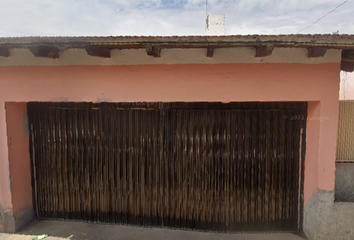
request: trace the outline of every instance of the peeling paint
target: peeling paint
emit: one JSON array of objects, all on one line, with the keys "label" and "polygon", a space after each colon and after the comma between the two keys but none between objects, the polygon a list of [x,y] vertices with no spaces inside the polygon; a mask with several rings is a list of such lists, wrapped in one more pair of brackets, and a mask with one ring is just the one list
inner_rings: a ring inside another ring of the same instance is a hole
[{"label": "peeling paint", "polygon": [[4,212],[2,207],[1,200],[0,202],[0,225],[4,220]]},{"label": "peeling paint", "polygon": [[101,103],[102,102],[112,102],[112,99],[106,98],[99,98],[98,97],[97,102]]},{"label": "peeling paint", "polygon": [[8,181],[10,192],[11,190],[11,186],[10,171],[10,162],[9,160],[7,164],[7,168],[8,172],[7,170],[8,177]]},{"label": "peeling paint", "polygon": [[55,102],[68,102],[69,101],[69,97],[59,97],[61,98],[56,98],[51,101]]},{"label": "peeling paint", "polygon": [[27,112],[24,112],[23,117],[23,123],[25,136],[29,136],[29,132],[28,121],[28,117]]}]

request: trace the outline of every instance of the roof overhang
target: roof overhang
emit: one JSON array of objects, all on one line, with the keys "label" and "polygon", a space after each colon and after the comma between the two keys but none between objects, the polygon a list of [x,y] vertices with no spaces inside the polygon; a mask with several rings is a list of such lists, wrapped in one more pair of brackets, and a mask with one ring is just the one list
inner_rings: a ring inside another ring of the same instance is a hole
[{"label": "roof overhang", "polygon": [[138,37],[132,36],[104,37],[32,37],[10,38],[0,38],[0,57],[11,57],[11,49],[17,49],[26,48],[30,50],[35,57],[56,58],[60,58],[60,53],[68,49],[85,49],[88,55],[105,58],[111,58],[111,50],[128,49],[146,49],[146,54],[153,57],[160,57],[161,49],[192,48],[206,48],[206,56],[212,58],[215,49],[222,48],[241,48],[243,47],[255,49],[255,57],[266,57],[272,54],[274,48],[302,48],[307,49],[307,54],[309,58],[319,58],[324,57],[328,49],[342,50],[341,69],[345,71],[354,71],[354,35],[339,35],[333,34],[331,35],[249,35],[245,36],[241,35],[233,36],[171,36],[167,37],[161,36]]}]

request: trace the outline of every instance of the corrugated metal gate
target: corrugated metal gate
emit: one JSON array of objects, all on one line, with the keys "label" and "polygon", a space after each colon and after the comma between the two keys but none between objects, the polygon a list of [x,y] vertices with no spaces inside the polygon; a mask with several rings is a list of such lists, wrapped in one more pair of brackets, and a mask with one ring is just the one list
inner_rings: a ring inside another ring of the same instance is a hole
[{"label": "corrugated metal gate", "polygon": [[287,231],[298,232],[301,215],[304,144],[306,116],[306,103],[116,103],[95,104],[91,103],[29,103],[28,108],[31,136],[31,152],[33,167],[35,201],[37,213],[40,218],[55,218],[149,226],[157,226],[231,232],[238,231]]}]

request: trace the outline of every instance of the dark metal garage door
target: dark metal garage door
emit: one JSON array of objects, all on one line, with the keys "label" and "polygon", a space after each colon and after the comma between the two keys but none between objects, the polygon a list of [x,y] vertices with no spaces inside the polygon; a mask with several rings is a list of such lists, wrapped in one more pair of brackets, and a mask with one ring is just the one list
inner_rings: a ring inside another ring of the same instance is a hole
[{"label": "dark metal garage door", "polygon": [[306,115],[306,103],[109,103],[95,104],[91,103],[29,103],[28,108],[31,136],[31,153],[33,165],[33,177],[36,208],[39,218],[54,218],[148,226],[158,226],[231,232],[238,231],[288,231],[295,232],[299,230],[301,214],[304,147]]}]

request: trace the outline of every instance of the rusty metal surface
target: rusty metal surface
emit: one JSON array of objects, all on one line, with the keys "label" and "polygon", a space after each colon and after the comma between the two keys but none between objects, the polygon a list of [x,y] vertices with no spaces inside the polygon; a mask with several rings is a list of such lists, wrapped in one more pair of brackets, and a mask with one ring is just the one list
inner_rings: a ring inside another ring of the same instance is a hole
[{"label": "rusty metal surface", "polygon": [[29,103],[28,108],[31,136],[31,143],[37,213],[40,218],[53,218],[147,226],[156,226],[226,232],[249,231],[281,231],[298,232],[301,215],[301,199],[303,172],[303,151],[299,151],[300,144],[304,144],[304,135],[300,132],[305,128],[306,116],[306,103],[300,103],[160,103],[106,103],[102,104],[84,103]]}]

